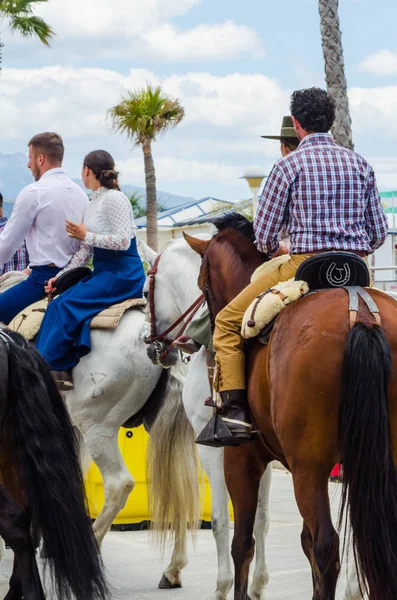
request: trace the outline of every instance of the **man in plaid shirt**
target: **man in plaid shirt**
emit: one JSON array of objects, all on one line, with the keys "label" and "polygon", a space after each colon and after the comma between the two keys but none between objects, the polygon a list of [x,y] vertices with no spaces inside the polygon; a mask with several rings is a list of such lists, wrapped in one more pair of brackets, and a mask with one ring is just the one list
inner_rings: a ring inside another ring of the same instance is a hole
[{"label": "man in plaid shirt", "polygon": [[290,258],[281,265],[276,265],[244,290],[217,315],[213,342],[216,355],[218,374],[218,391],[221,397],[223,409],[222,417],[234,437],[242,442],[251,439],[252,426],[246,401],[245,360],[244,345],[240,333],[243,316],[250,303],[262,292],[282,281],[286,281],[294,277],[299,265],[313,254],[334,250],[344,250],[364,257],[382,245],[386,239],[388,227],[377,188],[373,169],[361,156],[336,145],[329,133],[335,118],[335,102],[326,92],[317,88],[294,92],[291,102],[291,112],[296,132],[300,142],[298,149],[276,163],[267,181],[259,202],[258,212],[254,222],[254,229],[258,248],[272,258],[288,252],[284,244],[280,242],[278,233],[284,226],[291,239]]},{"label": "man in plaid shirt", "polygon": [[[8,262],[3,265],[0,265],[0,275],[10,271],[24,271],[28,268],[29,262],[29,258],[25,242],[21,246],[15,253]],[[0,192],[0,233],[2,232],[8,220],[7,218],[3,216],[3,197]]]}]

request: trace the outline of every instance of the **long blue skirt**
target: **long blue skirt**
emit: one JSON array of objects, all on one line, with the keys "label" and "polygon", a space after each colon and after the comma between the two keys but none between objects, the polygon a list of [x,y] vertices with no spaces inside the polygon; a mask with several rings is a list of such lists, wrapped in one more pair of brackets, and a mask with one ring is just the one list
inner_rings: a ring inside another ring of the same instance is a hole
[{"label": "long blue skirt", "polygon": [[95,315],[114,304],[122,302],[130,298],[141,298],[145,277],[142,263],[137,250],[136,239],[134,238],[128,251],[114,251],[94,248],[94,269],[92,278],[86,278],[53,300],[50,304],[46,312],[37,341],[37,348],[53,370],[65,370],[73,368],[83,356],[89,353],[91,349],[90,332],[90,323]]}]

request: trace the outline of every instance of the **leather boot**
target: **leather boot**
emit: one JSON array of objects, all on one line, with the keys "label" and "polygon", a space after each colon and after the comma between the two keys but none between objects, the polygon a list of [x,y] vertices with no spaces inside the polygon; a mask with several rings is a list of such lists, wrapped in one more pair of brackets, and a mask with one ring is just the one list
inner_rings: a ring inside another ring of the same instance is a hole
[{"label": "leather boot", "polygon": [[[216,412],[196,439],[197,444],[214,447],[237,446],[253,440],[251,419],[246,398],[246,394],[245,390],[233,390],[231,391],[221,392],[222,405],[221,409]],[[214,406],[212,399],[207,399],[212,401],[212,406]]]},{"label": "leather boot", "polygon": [[51,371],[52,375],[56,383],[58,390],[63,392],[68,391],[74,388],[74,386],[71,371],[67,370],[68,371]]},{"label": "leather boot", "polygon": [[222,401],[222,406],[221,415],[222,419],[234,437],[242,441],[248,441],[252,439],[252,423],[245,390],[232,390],[220,392],[220,396]]}]

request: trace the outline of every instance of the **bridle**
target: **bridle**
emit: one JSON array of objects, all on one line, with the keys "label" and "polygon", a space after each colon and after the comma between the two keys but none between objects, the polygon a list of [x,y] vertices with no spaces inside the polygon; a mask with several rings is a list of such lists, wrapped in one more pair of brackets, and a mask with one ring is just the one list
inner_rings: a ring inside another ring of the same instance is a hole
[{"label": "bridle", "polygon": [[156,259],[152,268],[148,271],[149,281],[149,303],[150,325],[150,335],[144,339],[145,343],[153,345],[155,349],[158,361],[163,366],[165,360],[173,348],[174,339],[169,338],[168,335],[178,327],[182,322],[182,326],[176,334],[176,338],[182,336],[198,311],[205,303],[205,298],[203,294],[199,296],[193,304],[169,327],[164,331],[160,333],[157,330],[155,314],[155,301],[154,301],[156,277],[158,271],[158,267],[162,254],[159,254]]}]

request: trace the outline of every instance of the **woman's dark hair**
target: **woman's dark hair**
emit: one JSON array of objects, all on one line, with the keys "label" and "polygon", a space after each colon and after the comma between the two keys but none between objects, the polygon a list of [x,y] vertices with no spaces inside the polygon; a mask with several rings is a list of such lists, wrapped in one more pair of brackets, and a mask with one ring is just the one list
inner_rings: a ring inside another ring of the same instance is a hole
[{"label": "woman's dark hair", "polygon": [[113,157],[107,151],[101,150],[97,150],[89,153],[84,160],[84,167],[88,167],[93,173],[102,186],[108,189],[113,189],[120,190],[118,182],[118,177],[119,173],[115,170],[115,165]]},{"label": "woman's dark hair", "polygon": [[282,144],[289,148],[290,151],[295,151],[298,147],[300,142],[298,138],[281,138],[281,140],[280,140]]},{"label": "woman's dark hair", "polygon": [[326,91],[319,88],[314,87],[307,89],[295,91],[292,95],[290,107],[292,116],[296,119],[304,130],[310,133],[325,133],[329,132],[335,120],[336,104],[334,100]]}]

